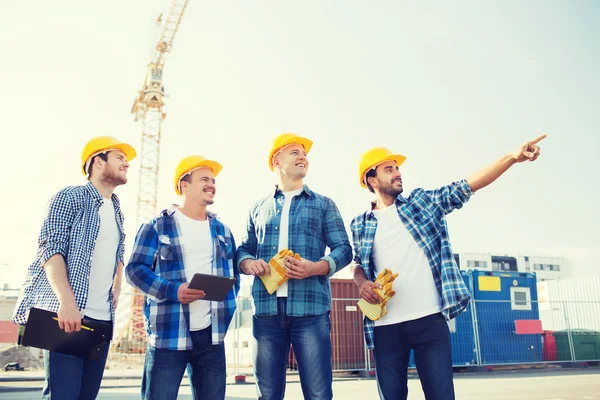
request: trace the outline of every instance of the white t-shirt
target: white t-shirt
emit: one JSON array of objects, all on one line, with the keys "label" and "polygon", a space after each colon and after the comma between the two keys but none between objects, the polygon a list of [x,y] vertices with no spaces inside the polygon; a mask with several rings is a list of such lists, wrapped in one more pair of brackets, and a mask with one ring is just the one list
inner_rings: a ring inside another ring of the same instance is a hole
[{"label": "white t-shirt", "polygon": [[95,242],[90,271],[88,298],[84,314],[91,318],[108,321],[111,320],[110,305],[110,292],[113,281],[117,258],[117,254],[120,238],[120,232],[116,220],[115,209],[112,199],[105,199],[99,209],[100,225],[98,235]]},{"label": "white t-shirt", "polygon": [[[213,263],[213,242],[208,219],[204,221],[199,221],[188,217],[179,210],[174,213],[178,227],[180,243],[182,249],[185,272],[188,284],[196,273],[211,274]],[[190,320],[190,330],[193,331],[204,329],[211,325],[211,302],[199,299],[189,304]]]},{"label": "white t-shirt", "polygon": [[374,322],[375,326],[389,325],[417,319],[441,311],[441,300],[436,287],[427,257],[400,219],[395,203],[383,209],[373,211],[378,223],[373,245],[373,258],[375,269],[377,275],[386,267],[399,275],[392,284],[393,290],[397,293],[387,302],[387,314],[380,319]]},{"label": "white t-shirt", "polygon": [[[303,188],[301,188],[293,191],[283,192],[284,198],[284,202],[280,221],[280,225],[279,229],[280,231],[278,251],[288,248],[289,224],[289,215],[291,203],[293,197],[298,195],[302,192]],[[288,297],[288,281],[285,281],[277,290],[277,297]]]}]

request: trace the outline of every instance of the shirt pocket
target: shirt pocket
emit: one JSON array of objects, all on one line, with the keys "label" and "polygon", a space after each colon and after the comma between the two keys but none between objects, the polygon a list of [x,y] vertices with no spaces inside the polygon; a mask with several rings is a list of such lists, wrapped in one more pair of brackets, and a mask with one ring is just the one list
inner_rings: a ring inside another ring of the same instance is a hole
[{"label": "shirt pocket", "polygon": [[419,233],[430,240],[434,240],[441,235],[441,220],[437,215],[436,208],[432,206],[433,207],[413,207],[408,210],[412,222]]},{"label": "shirt pocket", "polygon": [[322,233],[324,228],[323,213],[321,208],[312,206],[305,206],[302,210],[298,219],[298,223],[300,224],[298,231],[303,234],[307,243],[305,244],[310,248],[318,248],[320,243],[323,241],[323,237]]},{"label": "shirt pocket", "polygon": [[233,244],[231,238],[219,235],[217,236],[218,242],[218,256],[229,260],[233,259],[235,249],[233,249]]}]

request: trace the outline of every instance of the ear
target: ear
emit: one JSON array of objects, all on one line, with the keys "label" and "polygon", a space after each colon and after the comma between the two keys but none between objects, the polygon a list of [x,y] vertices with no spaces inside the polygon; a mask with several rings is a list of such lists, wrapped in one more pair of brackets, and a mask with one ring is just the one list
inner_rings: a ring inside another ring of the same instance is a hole
[{"label": "ear", "polygon": [[369,177],[368,176],[367,181],[372,188],[374,189],[378,187],[378,179],[377,181],[376,177]]},{"label": "ear", "polygon": [[277,156],[274,156],[273,159],[272,164],[273,162],[273,167],[276,168],[274,167],[279,167],[280,165],[279,158],[278,160]]},{"label": "ear", "polygon": [[95,169],[102,167],[105,162],[101,157],[97,156],[94,159]]}]

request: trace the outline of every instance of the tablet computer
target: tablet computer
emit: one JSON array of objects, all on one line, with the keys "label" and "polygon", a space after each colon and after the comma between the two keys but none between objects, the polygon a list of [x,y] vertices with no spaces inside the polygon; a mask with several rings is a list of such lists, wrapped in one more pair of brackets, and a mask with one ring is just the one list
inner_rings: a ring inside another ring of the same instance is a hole
[{"label": "tablet computer", "polygon": [[192,289],[199,289],[205,291],[205,297],[200,300],[219,301],[224,301],[227,295],[232,288],[236,281],[236,277],[226,277],[207,274],[195,273],[188,287]]}]

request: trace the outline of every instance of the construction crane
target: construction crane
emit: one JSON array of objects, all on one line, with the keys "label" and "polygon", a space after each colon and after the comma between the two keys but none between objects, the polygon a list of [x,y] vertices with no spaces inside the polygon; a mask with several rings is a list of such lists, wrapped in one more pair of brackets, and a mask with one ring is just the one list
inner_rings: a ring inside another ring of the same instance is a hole
[{"label": "construction crane", "polygon": [[[176,34],[180,25],[189,0],[172,0],[165,19],[162,14],[156,19],[160,27],[159,37],[154,47],[143,84],[134,101],[131,111],[136,121],[141,122],[142,130],[139,179],[138,183],[137,222],[138,226],[155,216],[157,207],[157,194],[162,124],[166,116],[166,109],[164,100],[165,94],[162,78],[166,54],[171,51]],[[143,298],[136,289],[136,295],[132,296],[131,310],[126,310],[128,319],[113,342],[113,349],[119,348],[119,351],[139,351],[143,352],[143,348],[133,348],[129,345],[123,346],[123,342],[130,344],[141,343],[145,342],[146,336],[143,315]]]}]

